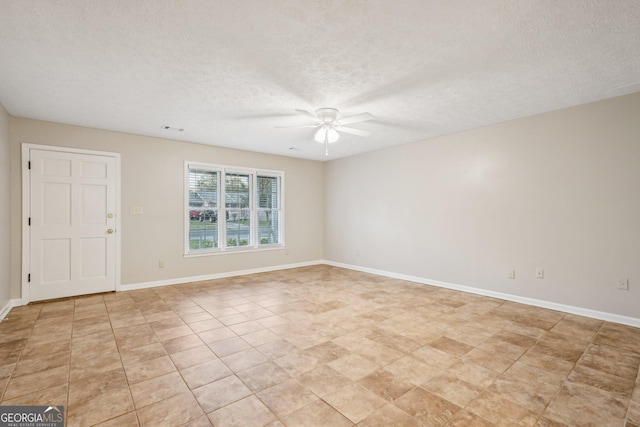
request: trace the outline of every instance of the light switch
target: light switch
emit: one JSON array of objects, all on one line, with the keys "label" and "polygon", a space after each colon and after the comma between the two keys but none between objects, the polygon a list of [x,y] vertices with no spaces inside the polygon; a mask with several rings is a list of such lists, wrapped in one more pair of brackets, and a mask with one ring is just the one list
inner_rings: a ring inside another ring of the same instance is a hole
[{"label": "light switch", "polygon": [[130,215],[141,215],[145,212],[144,211],[143,207],[135,207],[131,206],[129,210]]}]

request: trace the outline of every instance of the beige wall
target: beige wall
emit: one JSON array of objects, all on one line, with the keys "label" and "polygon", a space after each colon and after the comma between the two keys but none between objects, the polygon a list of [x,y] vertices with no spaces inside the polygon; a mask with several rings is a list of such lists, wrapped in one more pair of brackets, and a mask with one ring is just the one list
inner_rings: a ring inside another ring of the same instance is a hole
[{"label": "beige wall", "polygon": [[10,284],[10,210],[10,141],[9,115],[0,103],[0,310],[5,306],[11,297]]},{"label": "beige wall", "polygon": [[[44,144],[121,153],[122,179],[121,201],[122,285],[198,276],[321,260],[323,248],[323,167],[321,163],[290,158],[126,134],[11,117],[12,128],[11,137],[12,188],[11,207],[13,224],[11,240],[12,270],[12,297],[20,297],[21,233],[21,170],[20,165],[21,143]],[[285,228],[286,250],[279,250],[190,258],[183,258],[183,177],[185,160],[276,170],[283,170],[285,174]],[[144,214],[136,216],[129,215],[129,206],[144,207]],[[158,268],[159,259],[164,261],[165,269]]]},{"label": "beige wall", "polygon": [[[325,165],[325,259],[347,264],[611,313],[640,319],[640,93],[612,99],[333,161]],[[617,287],[618,276],[629,277],[630,291],[619,291]],[[544,279],[535,279],[535,268],[544,268]],[[510,269],[516,269],[516,280],[507,279]]]}]

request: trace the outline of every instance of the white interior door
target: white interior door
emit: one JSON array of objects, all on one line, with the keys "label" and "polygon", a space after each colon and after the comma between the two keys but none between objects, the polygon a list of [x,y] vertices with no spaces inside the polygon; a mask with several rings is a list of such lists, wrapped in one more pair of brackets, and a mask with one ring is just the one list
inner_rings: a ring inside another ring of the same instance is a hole
[{"label": "white interior door", "polygon": [[30,272],[29,291],[31,301],[110,291],[114,291],[116,283],[116,170],[114,157],[66,152],[31,149],[29,153],[30,167],[30,253],[29,268]]}]

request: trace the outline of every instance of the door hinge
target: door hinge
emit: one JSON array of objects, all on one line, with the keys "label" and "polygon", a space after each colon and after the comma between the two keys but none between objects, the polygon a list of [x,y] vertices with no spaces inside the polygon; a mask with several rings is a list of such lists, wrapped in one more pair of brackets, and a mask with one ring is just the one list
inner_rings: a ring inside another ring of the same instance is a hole
[{"label": "door hinge", "polygon": [[29,216],[28,221],[28,226],[31,226],[31,219]]},{"label": "door hinge", "polygon": [[29,272],[28,277],[28,282],[32,281],[31,280],[31,275]]},{"label": "door hinge", "polygon": [[31,167],[31,161],[28,161],[28,168],[30,171]]}]

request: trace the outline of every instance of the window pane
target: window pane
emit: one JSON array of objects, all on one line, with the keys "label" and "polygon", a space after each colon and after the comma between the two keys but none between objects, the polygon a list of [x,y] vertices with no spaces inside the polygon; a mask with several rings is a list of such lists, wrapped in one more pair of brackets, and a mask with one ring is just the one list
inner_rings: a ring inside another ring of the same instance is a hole
[{"label": "window pane", "polygon": [[189,207],[212,208],[217,208],[218,184],[218,172],[214,171],[190,169],[189,172]]},{"label": "window pane", "polygon": [[246,174],[241,174],[227,173],[225,176],[225,202],[226,208],[237,209],[248,209],[250,206],[250,175]]},{"label": "window pane", "polygon": [[190,220],[189,233],[189,247],[191,250],[204,249],[218,248],[218,226],[217,222],[210,222],[215,220],[211,217],[208,219],[204,219]]},{"label": "window pane", "polygon": [[258,244],[275,244],[279,243],[279,212],[276,210],[262,210],[258,212]]},{"label": "window pane", "polygon": [[217,171],[190,169],[188,181],[189,201],[188,215],[189,217],[189,249],[192,250],[218,248],[218,177],[219,175]]},{"label": "window pane", "polygon": [[257,176],[258,208],[274,209],[279,208],[279,199],[278,195],[279,189],[279,177]]},{"label": "window pane", "polygon": [[227,247],[233,247],[246,246],[250,245],[251,235],[250,210],[246,209],[228,209],[226,212],[226,241]]}]

